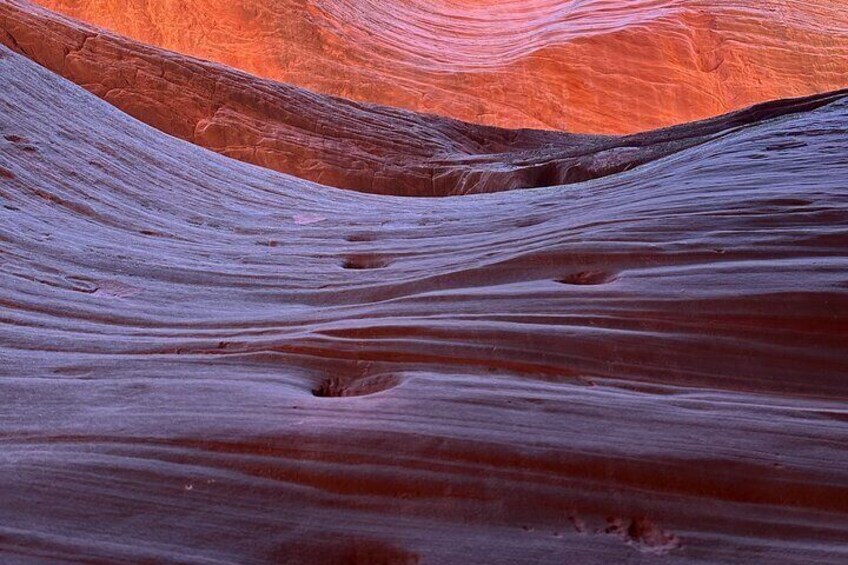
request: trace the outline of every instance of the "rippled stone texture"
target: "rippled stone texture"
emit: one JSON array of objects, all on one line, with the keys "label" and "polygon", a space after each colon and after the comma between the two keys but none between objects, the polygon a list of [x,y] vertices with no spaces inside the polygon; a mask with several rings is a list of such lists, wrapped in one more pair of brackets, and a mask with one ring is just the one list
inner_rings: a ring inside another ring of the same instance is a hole
[{"label": "rippled stone texture", "polygon": [[771,99],[810,94],[848,86],[848,11],[843,0],[506,0],[203,0],[40,0],[46,6],[152,44],[240,68],[251,73],[343,97],[435,113],[489,125],[542,128],[591,133],[630,133],[709,117]]},{"label": "rippled stone texture", "polygon": [[327,185],[375,193],[416,196],[443,196],[565,184],[603,177],[674,154],[740,127],[748,127],[762,120],[826,104],[830,94],[797,101],[771,103],[701,123],[623,137],[593,136],[526,130],[505,130],[387,108],[349,102],[266,80],[142,44],[65,19],[22,0],[5,0],[0,3],[0,41],[79,84],[137,118],[165,132],[236,158]]},{"label": "rippled stone texture", "polygon": [[[156,131],[6,48],[0,47],[0,552],[5,562],[472,563],[622,563],[627,561],[843,564],[848,526],[848,297],[847,98],[839,93],[783,117],[724,131],[673,155],[599,179],[565,186],[448,198],[396,198],[334,189],[223,157]],[[133,59],[144,76],[146,52],[114,51],[114,60]],[[47,51],[69,28],[58,25],[43,36]],[[197,63],[176,60],[167,72]]]}]

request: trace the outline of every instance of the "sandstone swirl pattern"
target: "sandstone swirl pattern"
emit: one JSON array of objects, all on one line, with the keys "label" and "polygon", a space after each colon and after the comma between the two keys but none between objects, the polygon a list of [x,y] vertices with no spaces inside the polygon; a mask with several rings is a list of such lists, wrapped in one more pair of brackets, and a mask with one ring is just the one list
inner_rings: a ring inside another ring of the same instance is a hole
[{"label": "sandstone swirl pattern", "polygon": [[831,98],[828,94],[795,101],[767,103],[738,113],[654,132],[617,137],[487,127],[395,109],[346,101],[271,81],[145,45],[75,22],[21,0],[0,2],[0,42],[77,83],[135,117],[163,131],[231,157],[332,186],[382,194],[417,196],[444,196],[566,184],[607,176],[672,154],[766,119],[823,105]]},{"label": "sandstone swirl pattern", "polygon": [[843,88],[848,70],[848,13],[842,0],[327,0],[41,0],[43,5],[149,43],[232,66],[258,75],[342,97],[435,113],[489,125],[543,128],[592,133],[629,133],[710,117],[763,101]]},{"label": "sandstone swirl pattern", "polygon": [[[488,127],[325,96],[123,39],[18,0],[0,0],[0,563],[289,563],[314,564],[808,563],[841,565],[848,561],[848,218],[848,91],[768,103],[710,120],[622,138]],[[427,51],[427,39],[448,15],[478,14],[482,3],[407,4],[398,25],[417,20],[421,61],[432,72],[488,72],[469,39],[458,38],[451,59]],[[487,47],[511,64],[524,64],[530,56],[513,46],[532,39],[539,54],[551,48],[545,38],[522,32],[528,21],[557,35],[555,4],[540,2]],[[328,38],[364,33],[388,24],[387,5],[373,2],[367,21],[350,13],[356,3],[324,4],[312,21],[356,21]],[[618,2],[573,2],[568,29],[581,31],[581,10],[603,8],[592,29],[602,35],[622,32]],[[636,32],[681,17],[679,2],[640,2],[624,28]],[[803,12],[822,17],[830,3],[782,3],[787,29],[804,29]],[[384,61],[405,50],[402,33],[386,32]],[[468,33],[482,38],[487,22],[469,16]],[[838,54],[839,14],[831,20],[834,44]],[[755,19],[775,6],[764,3],[747,14]],[[225,19],[243,3],[220,4]],[[519,4],[506,1],[500,9],[514,15]],[[257,20],[279,26],[269,11]]]},{"label": "sandstone swirl pattern", "polygon": [[438,199],[395,198],[334,189],[222,157],[149,128],[5,47],[0,47],[0,282],[0,553],[10,562],[339,563],[593,563],[660,559],[664,562],[845,563],[848,528],[848,356],[848,200],[845,193],[848,98],[835,94],[825,106],[759,123],[617,175],[569,186]]}]

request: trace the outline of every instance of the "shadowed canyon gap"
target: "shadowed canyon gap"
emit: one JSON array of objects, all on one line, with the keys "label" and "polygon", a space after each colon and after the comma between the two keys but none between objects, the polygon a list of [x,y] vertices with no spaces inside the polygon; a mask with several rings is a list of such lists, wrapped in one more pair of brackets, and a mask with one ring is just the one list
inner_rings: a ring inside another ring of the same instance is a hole
[{"label": "shadowed canyon gap", "polygon": [[[491,128],[318,95],[103,33],[18,0],[2,0],[0,9],[0,180],[0,557],[10,562],[341,563],[844,563],[848,557],[848,318],[848,95],[840,91],[766,105],[707,121],[622,139]],[[240,143],[258,153],[263,138],[273,139],[273,170],[228,158],[184,140],[229,154]],[[217,147],[194,136],[199,123],[228,113]],[[455,174],[441,185],[416,179]]]}]

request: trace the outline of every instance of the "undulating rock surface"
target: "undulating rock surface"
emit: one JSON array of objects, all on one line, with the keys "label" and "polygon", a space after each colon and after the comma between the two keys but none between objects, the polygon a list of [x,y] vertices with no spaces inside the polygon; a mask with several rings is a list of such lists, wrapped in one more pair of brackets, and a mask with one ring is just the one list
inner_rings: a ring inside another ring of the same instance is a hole
[{"label": "undulating rock surface", "polygon": [[[237,161],[161,133],[15,52],[0,46],[0,561],[13,563],[844,563],[848,560],[848,99],[838,93],[795,108],[794,114],[720,128],[694,145],[596,180],[538,189],[430,199],[377,196],[317,184]],[[128,86],[163,77],[190,77],[214,90],[242,86],[246,103],[302,94],[184,58],[161,59],[161,54],[109,38],[82,38],[62,20],[42,27],[39,47],[16,1],[0,3],[5,42],[63,73],[88,73],[88,86],[111,102],[143,96],[134,87],[110,97],[101,87],[116,67]],[[415,116],[405,157],[422,145],[457,142],[449,122]],[[538,143],[542,134],[519,132],[508,143]],[[389,111],[366,106],[355,119]],[[188,78],[171,78],[192,96]],[[344,112],[325,116],[335,129]],[[373,127],[403,130],[391,121]]]},{"label": "undulating rock surface", "polygon": [[84,87],[137,118],[165,132],[235,158],[332,186],[384,194],[419,196],[443,196],[565,184],[597,178],[624,171],[779,115],[806,110],[829,102],[835,94],[816,95],[805,99],[770,103],[698,123],[624,137],[594,136],[527,130],[506,130],[327,97],[293,86],[258,79],[244,73],[141,44],[70,20],[23,0],[0,0],[0,42]]},{"label": "undulating rock surface", "polygon": [[766,100],[806,95],[848,86],[848,11],[842,0],[249,0],[39,0],[44,5],[148,43],[233,66],[258,75],[342,97],[446,115],[473,122],[510,127],[548,128],[587,133],[630,133],[710,117]]}]

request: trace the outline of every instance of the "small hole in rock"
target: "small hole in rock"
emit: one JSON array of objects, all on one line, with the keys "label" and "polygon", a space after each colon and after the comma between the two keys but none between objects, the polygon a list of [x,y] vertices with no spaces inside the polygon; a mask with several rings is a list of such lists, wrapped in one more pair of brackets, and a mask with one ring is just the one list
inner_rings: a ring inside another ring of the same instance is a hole
[{"label": "small hole in rock", "polygon": [[348,378],[336,376],[327,378],[312,390],[312,394],[317,397],[332,398],[365,396],[381,392],[398,386],[402,380],[396,375],[386,374],[355,378]]},{"label": "small hole in rock", "polygon": [[380,540],[363,538],[349,538],[331,531],[314,536],[310,534],[301,535],[294,541],[288,542],[275,549],[268,559],[269,563],[284,563],[293,565],[316,564],[373,565],[417,565],[421,561],[418,554]]},{"label": "small hole in rock", "polygon": [[346,269],[357,270],[376,269],[383,268],[389,265],[389,261],[381,256],[368,254],[358,254],[345,257],[342,267]]},{"label": "small hole in rock", "polygon": [[541,224],[546,220],[540,218],[532,217],[527,218],[520,219],[515,222],[515,226],[521,228],[532,227]]},{"label": "small hole in rock", "polygon": [[661,528],[646,518],[642,517],[633,518],[625,533],[627,540],[651,552],[660,554],[668,552],[680,546],[680,541],[677,535]]},{"label": "small hole in rock", "polygon": [[373,234],[365,233],[359,233],[355,234],[351,234],[346,237],[346,240],[350,242],[370,242],[375,240],[377,238]]},{"label": "small hole in rock", "polygon": [[612,281],[616,278],[613,274],[602,271],[582,271],[567,275],[557,281],[562,284],[573,285],[597,285],[607,283]]},{"label": "small hole in rock", "polygon": [[778,207],[788,207],[786,208],[805,207],[810,205],[813,203],[811,201],[804,199],[785,198],[781,199],[779,198],[766,201],[765,204]]}]

